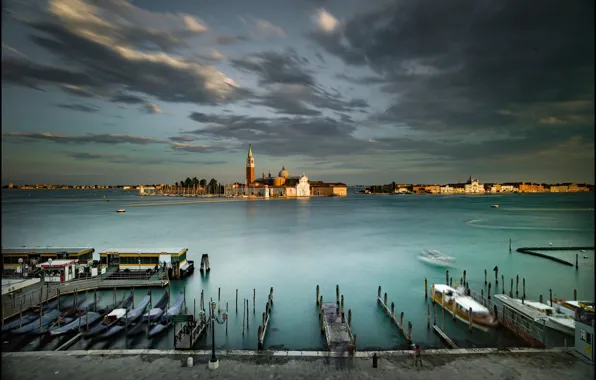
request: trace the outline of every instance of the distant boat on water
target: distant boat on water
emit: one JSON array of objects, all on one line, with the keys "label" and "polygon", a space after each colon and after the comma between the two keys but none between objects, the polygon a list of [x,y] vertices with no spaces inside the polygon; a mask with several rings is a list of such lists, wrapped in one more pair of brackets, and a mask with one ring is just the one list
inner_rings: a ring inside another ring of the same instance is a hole
[{"label": "distant boat on water", "polygon": [[455,258],[443,254],[436,250],[424,250],[419,256],[420,260],[432,265],[444,267],[453,267],[455,262]]},{"label": "distant boat on water", "polygon": [[117,212],[119,213],[123,213],[127,211],[124,209],[118,209]]},{"label": "distant boat on water", "polygon": [[490,206],[493,208],[499,208],[499,205],[498,204],[494,204]]}]

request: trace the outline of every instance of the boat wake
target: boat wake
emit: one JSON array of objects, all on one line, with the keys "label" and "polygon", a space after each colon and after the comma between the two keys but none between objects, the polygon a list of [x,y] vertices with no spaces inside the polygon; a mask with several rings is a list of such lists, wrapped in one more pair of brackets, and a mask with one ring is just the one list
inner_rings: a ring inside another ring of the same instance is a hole
[{"label": "boat wake", "polygon": [[576,232],[587,231],[593,231],[590,229],[584,229],[570,228],[556,227],[534,226],[514,226],[492,225],[483,225],[478,223],[484,221],[481,219],[477,220],[469,220],[464,222],[471,227],[480,228],[490,229],[507,230],[521,230],[544,231],[572,231]]},{"label": "boat wake", "polygon": [[422,261],[430,265],[438,267],[447,268],[453,267],[455,263],[455,258],[450,256],[445,255],[436,250],[430,250],[426,249],[428,250],[423,250],[420,254],[418,258]]}]

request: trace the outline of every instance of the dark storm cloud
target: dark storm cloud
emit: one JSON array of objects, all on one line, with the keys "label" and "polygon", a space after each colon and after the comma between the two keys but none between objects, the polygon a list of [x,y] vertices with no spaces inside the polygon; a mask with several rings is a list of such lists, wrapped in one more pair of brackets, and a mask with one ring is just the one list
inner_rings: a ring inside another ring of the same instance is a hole
[{"label": "dark storm cloud", "polygon": [[248,40],[248,38],[244,36],[223,35],[216,37],[216,43],[220,45],[230,45],[246,41]]},{"label": "dark storm cloud", "polygon": [[[593,123],[594,42],[593,3],[580,1],[563,4],[555,1],[539,1],[521,2],[513,1],[491,2],[441,1],[422,0],[395,3],[368,13],[355,16],[333,31],[318,30],[310,35],[327,53],[340,57],[347,65],[368,66],[385,78],[384,92],[397,98],[383,115],[376,115],[373,120],[390,124],[407,125],[420,131],[458,133],[464,138],[466,134],[487,131],[515,135],[521,130],[532,130],[526,135],[550,144],[590,133]],[[550,119],[553,125],[559,120],[569,120],[566,125],[579,127],[556,133],[563,140],[552,140],[540,132]],[[569,103],[586,102],[590,106],[580,111],[565,109]],[[502,143],[502,150],[507,151],[513,145]]]},{"label": "dark storm cloud", "polygon": [[363,153],[367,152],[371,147],[370,143],[356,139],[351,135],[355,130],[355,126],[337,121],[331,118],[319,117],[290,117],[268,118],[224,115],[209,115],[193,113],[190,118],[209,125],[208,126],[188,133],[206,137],[243,142],[250,141],[254,146],[258,145],[261,152],[274,156],[301,155],[316,157],[323,157],[347,154],[354,152]]},{"label": "dark storm cloud", "polygon": [[[167,47],[177,45],[175,38],[171,40],[155,30],[174,30],[172,36],[200,35],[205,27],[197,20],[189,15],[156,14],[140,9],[129,3],[120,1],[94,2],[95,8],[82,4],[61,4],[48,8],[48,13],[36,19],[19,20],[37,32],[29,38],[37,45],[64,61],[69,62],[68,69],[33,63],[27,60],[8,57],[2,59],[2,81],[40,89],[47,85],[60,85],[63,90],[85,96],[94,93],[106,93],[106,89],[125,88],[132,92],[142,93],[164,101],[215,104],[240,98],[250,92],[239,88],[219,70],[200,61],[169,55]],[[158,53],[148,52],[147,46],[153,44],[161,49]],[[185,26],[177,35],[179,25]],[[119,96],[113,90],[111,96]],[[87,93],[81,94],[83,87]]]},{"label": "dark storm cloud", "polygon": [[58,104],[57,107],[78,111],[85,112],[94,113],[99,111],[100,107],[95,106],[91,105],[79,104]]},{"label": "dark storm cloud", "polygon": [[165,143],[164,141],[148,137],[135,136],[118,134],[90,134],[77,136],[75,135],[70,135],[56,134],[44,132],[8,132],[3,134],[4,137],[10,137],[33,140],[52,141],[58,143],[87,143],[110,144],[119,144],[126,143],[144,145],[154,143]]},{"label": "dark storm cloud", "polygon": [[185,143],[190,142],[196,140],[196,138],[189,136],[173,136],[168,138],[174,142],[181,143]]},{"label": "dark storm cloud", "polygon": [[117,103],[134,104],[139,104],[144,103],[147,101],[145,98],[130,94],[123,93],[119,93],[111,98],[110,101],[113,102]]},{"label": "dark storm cloud", "polygon": [[66,155],[72,158],[84,160],[103,160],[116,161],[120,162],[127,158],[125,155],[117,154],[98,154],[82,152],[71,152]]},{"label": "dark storm cloud", "polygon": [[300,56],[291,48],[284,52],[264,52],[245,56],[239,59],[230,59],[231,65],[238,69],[259,75],[260,79],[260,84],[264,85],[276,83],[287,84],[293,84],[312,85],[316,82],[311,71],[306,69],[303,65],[309,62],[305,58]]}]

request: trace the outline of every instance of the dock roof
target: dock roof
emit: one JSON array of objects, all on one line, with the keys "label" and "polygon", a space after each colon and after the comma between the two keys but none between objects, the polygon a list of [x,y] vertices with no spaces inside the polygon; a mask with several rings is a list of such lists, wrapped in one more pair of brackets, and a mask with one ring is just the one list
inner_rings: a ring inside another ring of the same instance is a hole
[{"label": "dock roof", "polygon": [[539,321],[548,318],[545,314],[534,310],[522,304],[515,299],[511,298],[506,295],[500,294],[493,296],[500,301],[505,305],[519,313],[535,321]]},{"label": "dock roof", "polygon": [[129,248],[111,248],[103,251],[100,253],[125,253],[129,254],[133,253],[137,254],[159,254],[163,253],[168,254],[178,254],[187,249],[188,248],[177,247],[179,248],[133,248],[127,247]]},{"label": "dock roof", "polygon": [[88,247],[71,248],[53,247],[16,247],[14,248],[2,248],[2,254],[28,254],[32,253],[37,254],[55,254],[59,253],[64,254],[76,253],[78,254],[87,251],[95,252],[94,248]]}]

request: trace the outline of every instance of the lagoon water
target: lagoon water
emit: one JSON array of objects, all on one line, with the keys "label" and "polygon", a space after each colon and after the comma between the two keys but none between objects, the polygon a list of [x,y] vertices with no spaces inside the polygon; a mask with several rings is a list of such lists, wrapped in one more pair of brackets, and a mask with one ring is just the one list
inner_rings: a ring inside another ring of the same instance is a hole
[{"label": "lagoon water", "polygon": [[[579,270],[551,261],[515,252],[516,248],[526,246],[594,246],[594,193],[486,195],[482,196],[356,195],[352,189],[346,198],[314,198],[302,200],[218,201],[208,200],[184,204],[169,204],[182,198],[138,197],[135,192],[116,190],[3,190],[2,195],[2,245],[6,247],[29,246],[91,246],[99,252],[116,247],[185,247],[189,249],[188,257],[198,265],[202,253],[209,253],[212,273],[203,277],[198,270],[187,280],[173,282],[172,293],[186,287],[188,312],[193,312],[193,297],[198,304],[201,290],[215,299],[221,287],[222,310],[228,302],[230,316],[227,337],[224,325],[216,327],[216,345],[222,348],[253,349],[257,346],[256,334],[270,286],[274,288],[274,304],[265,346],[272,349],[323,349],[324,341],[318,329],[318,317],[315,301],[315,288],[318,283],[325,301],[334,301],[336,283],[345,297],[346,310],[352,309],[354,331],[357,335],[359,349],[405,348],[404,339],[376,303],[377,287],[382,286],[390,301],[396,303],[396,313],[404,312],[406,321],[412,321],[414,340],[424,347],[442,347],[439,337],[426,328],[426,302],[424,298],[424,277],[435,283],[445,282],[445,269],[428,265],[416,258],[423,249],[436,249],[457,259],[456,267],[449,271],[457,281],[466,269],[470,288],[479,292],[484,286],[484,268],[494,282],[494,265],[504,275],[507,293],[511,277],[525,278],[528,299],[536,299],[552,290],[554,295],[571,298],[576,288],[579,299],[594,300],[594,250],[581,254]],[[445,331],[458,345],[469,347],[522,345],[519,340],[503,329],[491,333],[467,332],[467,325],[446,318]],[[143,337],[96,343],[81,341],[71,348],[173,348],[173,331],[152,342]],[[235,313],[235,289],[241,299],[250,299],[249,330],[242,336],[242,309]],[[23,338],[19,349],[52,349],[62,342]],[[556,252],[557,256],[575,262],[575,252]],[[211,339],[202,339],[196,349],[210,348]],[[252,290],[256,288],[256,313],[252,306]],[[146,291],[137,289],[135,298],[140,300]],[[126,214],[116,214],[117,208],[126,208]],[[159,297],[161,290],[154,290],[154,301]],[[509,253],[509,239],[512,239],[513,253]],[[495,203],[500,205],[499,209],[490,208]],[[111,294],[102,298],[107,303]]]}]

